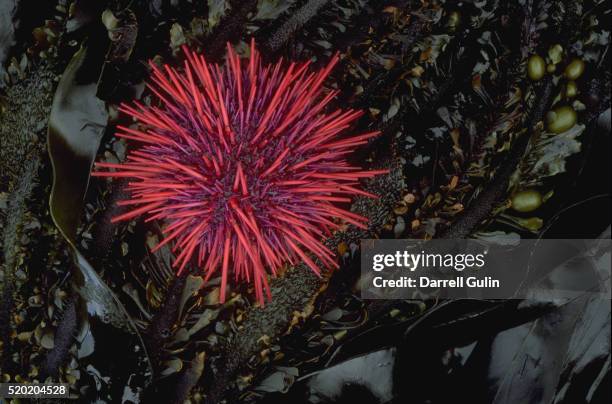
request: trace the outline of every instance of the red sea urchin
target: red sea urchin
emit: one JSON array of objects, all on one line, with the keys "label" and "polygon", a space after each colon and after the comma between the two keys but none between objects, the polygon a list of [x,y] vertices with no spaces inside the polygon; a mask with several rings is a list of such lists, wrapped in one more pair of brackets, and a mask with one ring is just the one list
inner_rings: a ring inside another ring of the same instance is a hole
[{"label": "red sea urchin", "polygon": [[308,253],[312,253],[325,268],[338,267],[334,255],[322,242],[323,236],[340,227],[332,219],[340,219],[359,227],[365,227],[367,219],[335,205],[349,201],[352,195],[375,196],[357,188],[360,179],[382,174],[386,170],[366,171],[348,164],[344,157],[379,133],[374,132],[348,137],[341,135],[363,112],[351,110],[324,113],[324,109],[339,91],[333,90],[323,95],[323,82],[339,59],[336,55],[322,71],[309,72],[309,62],[298,65],[292,62],[286,69],[281,61],[273,65],[263,65],[252,41],[249,60],[241,61],[228,44],[226,67],[207,63],[203,56],[184,48],[186,59],[182,73],[166,65],[161,69],[151,63],[153,84],[148,87],[159,98],[160,106],[124,105],[119,110],[130,115],[141,124],[140,130],[119,126],[117,136],[140,142],[142,146],[129,153],[124,164],[97,163],[96,167],[116,171],[94,172],[94,176],[131,178],[127,186],[132,198],[118,203],[135,208],[112,219],[117,222],[147,214],[147,221],[158,219],[165,221],[164,238],[156,248],[173,241],[176,258],[173,264],[181,272],[194,256],[204,269],[206,280],[220,268],[221,280],[220,300],[224,302],[228,276],[254,283],[257,299],[263,304],[264,293],[270,298],[265,267],[274,275],[283,264],[302,260],[318,275],[320,269]]}]

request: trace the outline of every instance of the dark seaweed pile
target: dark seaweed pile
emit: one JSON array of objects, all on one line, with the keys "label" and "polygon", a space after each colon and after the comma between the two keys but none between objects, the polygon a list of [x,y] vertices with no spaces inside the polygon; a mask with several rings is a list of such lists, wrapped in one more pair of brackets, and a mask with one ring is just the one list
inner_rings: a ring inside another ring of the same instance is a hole
[{"label": "dark seaweed pile", "polygon": [[[77,402],[208,402],[485,403],[610,402],[610,303],[584,297],[568,303],[543,305],[527,301],[365,301],[359,298],[359,240],[363,238],[475,238],[511,242],[523,238],[610,238],[610,1],[489,0],[460,2],[439,0],[207,0],[57,1],[4,0],[0,10],[0,382],[60,381],[69,383]],[[149,253],[161,236],[160,223],[111,224],[109,219],[122,211],[115,203],[125,197],[121,181],[88,178],[93,160],[122,161],[130,144],[113,136],[116,124],[132,124],[117,111],[119,103],[137,98],[146,103],[155,102],[144,85],[148,75],[147,61],[182,65],[181,45],[203,52],[209,60],[223,64],[227,42],[245,56],[252,36],[266,61],[312,59],[315,66],[323,66],[336,51],[342,59],[325,85],[342,90],[334,106],[365,110],[354,131],[380,130],[382,134],[352,157],[363,168],[389,168],[391,172],[363,185],[381,199],[356,199],[351,209],[371,219],[366,232],[347,225],[325,242],[340,256],[342,268],[319,279],[299,265],[271,281],[273,300],[263,308],[256,305],[247,286],[234,286],[227,302],[219,305],[219,278],[204,284],[195,265],[179,278],[171,270],[172,252],[167,248]],[[576,112],[575,122],[559,131],[552,110]],[[565,69],[577,60],[584,63],[584,72],[576,78]],[[541,201],[528,209],[518,207],[527,192]],[[533,75],[535,54],[543,58],[544,72]]]}]

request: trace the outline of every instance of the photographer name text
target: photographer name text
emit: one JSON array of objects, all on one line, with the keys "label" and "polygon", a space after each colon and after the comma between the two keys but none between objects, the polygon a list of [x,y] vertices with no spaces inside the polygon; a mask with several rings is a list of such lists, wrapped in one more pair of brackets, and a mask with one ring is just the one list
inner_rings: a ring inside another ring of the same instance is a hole
[{"label": "photographer name text", "polygon": [[[486,264],[486,252],[478,254],[446,254],[419,252],[397,251],[391,254],[376,254],[372,256],[371,267],[373,271],[381,275],[372,277],[372,287],[377,288],[434,288],[438,289],[449,288],[500,288],[500,281],[492,276],[483,276],[484,268]],[[401,276],[399,271],[409,271],[410,276]],[[468,276],[467,271],[475,272],[480,276]],[[392,277],[385,277],[383,271],[387,272]],[[428,270],[427,274],[423,274],[424,270]],[[422,272],[417,275],[416,270]]]}]

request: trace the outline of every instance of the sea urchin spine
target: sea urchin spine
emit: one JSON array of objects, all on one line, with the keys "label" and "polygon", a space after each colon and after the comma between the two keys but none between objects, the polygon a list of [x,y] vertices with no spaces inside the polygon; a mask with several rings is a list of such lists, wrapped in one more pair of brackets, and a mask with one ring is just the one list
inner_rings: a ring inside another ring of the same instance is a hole
[{"label": "sea urchin spine", "polygon": [[180,274],[193,257],[209,279],[219,269],[221,273],[220,301],[225,301],[228,276],[237,281],[253,282],[257,299],[263,304],[265,294],[270,299],[266,268],[274,275],[285,263],[295,264],[301,260],[319,275],[320,267],[333,268],[338,266],[334,255],[321,241],[339,226],[338,219],[362,228],[366,227],[367,219],[339,206],[350,202],[353,195],[376,197],[358,188],[360,179],[386,173],[386,170],[367,171],[350,165],[345,158],[358,146],[366,143],[379,132],[347,137],[342,134],[363,112],[353,110],[324,112],[325,107],[337,94],[338,90],[323,92],[323,82],[339,59],[335,55],[324,69],[315,72],[309,71],[309,63],[284,65],[282,60],[273,65],[263,65],[252,41],[249,60],[241,61],[228,43],[227,63],[223,66],[207,63],[204,57],[185,48],[186,59],[182,73],[166,65],[161,69],[151,62],[152,82],[148,87],[159,100],[158,106],[147,106],[137,102],[132,105],[122,105],[120,109],[140,123],[138,129],[119,126],[117,136],[139,142],[139,148],[130,152],[123,164],[97,162],[96,167],[108,171],[96,171],[91,175],[105,177],[126,177],[131,180],[126,187],[132,198],[118,203],[134,209],[112,219],[121,222],[146,214],[146,221],[160,219],[165,223],[164,238],[154,249],[173,241],[174,264]]}]

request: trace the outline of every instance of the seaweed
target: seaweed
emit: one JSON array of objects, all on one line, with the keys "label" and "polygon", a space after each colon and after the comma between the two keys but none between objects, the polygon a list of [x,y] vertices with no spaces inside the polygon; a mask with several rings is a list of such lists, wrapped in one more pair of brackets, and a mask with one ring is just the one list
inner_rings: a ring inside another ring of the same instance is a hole
[{"label": "seaweed", "polygon": [[[55,0],[33,14],[24,0],[0,5],[0,242],[2,247],[0,281],[0,381],[57,381],[69,383],[71,397],[84,402],[348,402],[358,400],[402,402],[568,402],[604,400],[610,380],[609,309],[585,297],[566,304],[540,305],[527,301],[368,301],[360,298],[359,240],[366,238],[491,238],[511,245],[522,238],[598,237],[609,222],[609,125],[601,127],[602,114],[610,108],[610,1],[423,1],[311,0],[107,1],[95,3]],[[369,228],[362,230],[343,222],[324,244],[337,255],[340,269],[317,278],[301,263],[287,266],[271,283],[273,300],[262,307],[254,303],[248,285],[230,285],[225,303],[219,303],[220,277],[204,280],[195,261],[177,278],[171,265],[174,253],[171,246],[150,252],[162,237],[162,222],[110,223],[122,210],[124,182],[89,178],[93,160],[120,163],[133,144],[113,136],[117,125],[133,125],[117,108],[135,99],[149,106],[156,99],[146,86],[149,62],[183,66],[183,45],[202,53],[212,62],[222,63],[227,44],[246,57],[253,37],[267,60],[311,61],[317,67],[337,53],[341,59],[324,86],[340,91],[332,106],[364,110],[353,130],[382,132],[350,159],[365,169],[389,169],[391,173],[364,182],[363,187],[381,198],[354,198],[350,210],[369,219]],[[538,194],[541,203],[531,213],[513,209],[512,198],[525,191]],[[575,113],[575,125],[559,134],[553,129],[554,111],[562,107]],[[577,58],[585,64],[584,72],[571,80],[563,70]],[[543,77],[527,73],[533,55],[544,59]],[[427,389],[433,379],[441,388]]]}]

